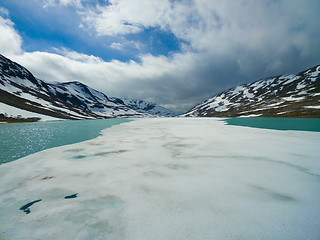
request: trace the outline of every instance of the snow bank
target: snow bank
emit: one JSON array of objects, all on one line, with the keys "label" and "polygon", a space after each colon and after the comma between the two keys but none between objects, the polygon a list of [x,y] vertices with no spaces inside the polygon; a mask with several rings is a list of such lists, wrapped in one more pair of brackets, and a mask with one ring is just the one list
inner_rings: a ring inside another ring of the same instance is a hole
[{"label": "snow bank", "polygon": [[309,108],[316,109],[320,109],[320,106],[306,106],[303,108]]},{"label": "snow bank", "polygon": [[23,118],[41,118],[42,121],[53,120],[62,120],[60,119],[45,115],[31,112],[21,109],[5,104],[0,102],[0,113],[5,114],[9,117],[15,117],[19,116]]},{"label": "snow bank", "polygon": [[0,166],[0,238],[9,239],[126,239],[135,240],[148,239],[152,240],[175,239],[271,239],[320,239],[320,172],[319,151],[320,133],[306,132],[266,130],[226,125],[217,119],[176,118],[174,119],[142,119],[120,125],[104,130],[103,135],[93,140],[48,150]]}]

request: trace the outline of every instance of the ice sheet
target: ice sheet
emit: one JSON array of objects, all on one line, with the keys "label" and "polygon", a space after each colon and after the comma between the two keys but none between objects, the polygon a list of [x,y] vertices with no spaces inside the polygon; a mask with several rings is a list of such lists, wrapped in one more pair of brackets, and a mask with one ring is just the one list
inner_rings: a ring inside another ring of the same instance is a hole
[{"label": "ice sheet", "polygon": [[[220,120],[209,118],[163,119],[141,119],[104,130],[103,135],[90,141],[48,150],[0,166],[0,238],[9,239],[128,239],[132,240],[195,239],[242,239],[283,240],[320,239],[320,176],[319,151],[320,133],[308,132],[267,130],[226,125]],[[27,214],[19,208],[28,205],[31,213]]]}]

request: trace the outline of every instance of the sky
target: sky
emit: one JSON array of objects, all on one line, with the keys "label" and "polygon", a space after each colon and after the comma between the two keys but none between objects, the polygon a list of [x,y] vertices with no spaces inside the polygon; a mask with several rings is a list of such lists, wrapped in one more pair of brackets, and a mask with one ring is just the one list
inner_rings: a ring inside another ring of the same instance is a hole
[{"label": "sky", "polygon": [[133,0],[0,0],[0,53],[30,70],[36,77],[49,82],[58,82],[79,81],[110,96],[144,100],[154,102],[178,113],[182,113],[212,96],[237,85],[252,82],[266,77],[299,72],[320,64],[320,0],[314,0]]}]

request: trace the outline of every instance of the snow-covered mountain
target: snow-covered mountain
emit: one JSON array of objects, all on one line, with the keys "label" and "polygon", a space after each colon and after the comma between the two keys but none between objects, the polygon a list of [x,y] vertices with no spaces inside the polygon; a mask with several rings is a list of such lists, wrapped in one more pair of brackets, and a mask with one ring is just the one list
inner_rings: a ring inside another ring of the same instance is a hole
[{"label": "snow-covered mountain", "polygon": [[169,110],[154,103],[148,102],[141,100],[132,100],[124,98],[122,100],[126,106],[130,107],[130,108],[135,110],[139,112],[162,116],[171,117],[176,115],[175,113]]},{"label": "snow-covered mountain", "polygon": [[[142,102],[141,109],[137,104],[132,107],[129,100],[124,100],[130,104],[126,104],[120,98],[110,97],[79,82],[55,83],[48,83],[34,77],[30,71],[18,64],[1,55],[0,56],[0,103],[0,118],[16,118],[21,116],[15,116],[15,113],[23,110],[33,114],[36,118],[44,118],[44,116],[50,116],[54,118],[69,119],[92,119],[103,118],[126,117],[142,117],[156,115],[162,115],[160,111],[154,111],[158,106],[148,109],[144,108],[149,104]],[[22,114],[22,118],[26,115]],[[5,108],[7,111],[2,110]]]},{"label": "snow-covered mountain", "polygon": [[272,117],[320,117],[320,65],[297,74],[285,75],[263,79],[249,84],[239,86],[225,91],[217,95],[194,107],[182,116],[223,117],[251,116]]}]

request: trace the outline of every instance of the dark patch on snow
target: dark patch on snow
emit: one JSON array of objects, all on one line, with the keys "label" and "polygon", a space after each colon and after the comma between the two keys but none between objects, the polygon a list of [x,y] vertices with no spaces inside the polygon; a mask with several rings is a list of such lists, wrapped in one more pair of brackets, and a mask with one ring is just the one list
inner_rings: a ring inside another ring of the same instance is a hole
[{"label": "dark patch on snow", "polygon": [[43,200],[41,199],[37,200],[36,200],[28,203],[24,205],[19,209],[23,211],[27,214],[29,214],[31,212],[30,207],[34,204]]},{"label": "dark patch on snow", "polygon": [[77,159],[82,159],[87,157],[84,155],[79,155],[72,158]]},{"label": "dark patch on snow", "polygon": [[66,199],[69,199],[76,198],[78,194],[79,193],[76,193],[74,194],[63,197]]},{"label": "dark patch on snow", "polygon": [[54,178],[53,176],[46,176],[41,179],[42,180],[48,180]]}]

